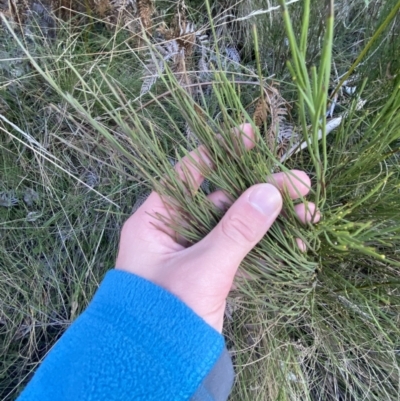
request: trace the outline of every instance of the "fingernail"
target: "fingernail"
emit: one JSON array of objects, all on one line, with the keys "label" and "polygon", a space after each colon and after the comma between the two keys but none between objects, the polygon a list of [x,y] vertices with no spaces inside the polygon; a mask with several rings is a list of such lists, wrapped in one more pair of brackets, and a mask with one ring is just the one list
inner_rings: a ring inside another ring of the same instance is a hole
[{"label": "fingernail", "polygon": [[279,213],[282,207],[282,198],[280,193],[278,189],[274,186],[270,184],[261,184],[256,187],[249,195],[249,202],[254,208],[262,213],[267,216]]}]

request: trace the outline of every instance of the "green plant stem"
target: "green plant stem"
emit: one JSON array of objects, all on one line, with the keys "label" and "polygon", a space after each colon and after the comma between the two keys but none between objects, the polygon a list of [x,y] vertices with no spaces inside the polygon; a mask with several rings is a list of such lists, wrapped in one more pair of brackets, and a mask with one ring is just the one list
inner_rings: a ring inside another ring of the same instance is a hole
[{"label": "green plant stem", "polygon": [[369,50],[381,34],[398,12],[400,8],[400,1],[398,1],[384,21],[375,32],[374,34],[365,47],[358,56],[347,72],[342,78],[337,85],[335,89],[330,96],[332,99],[335,95],[343,85],[344,83],[354,71],[368,52]]}]

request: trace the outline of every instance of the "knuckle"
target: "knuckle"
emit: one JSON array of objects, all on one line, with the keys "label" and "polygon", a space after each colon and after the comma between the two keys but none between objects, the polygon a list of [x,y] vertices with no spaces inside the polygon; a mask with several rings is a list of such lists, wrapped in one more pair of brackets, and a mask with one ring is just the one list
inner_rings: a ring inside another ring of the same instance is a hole
[{"label": "knuckle", "polygon": [[248,243],[254,243],[257,239],[257,234],[251,224],[250,218],[247,222],[242,216],[232,215],[227,220],[223,219],[222,222],[221,227],[223,234],[231,240],[239,245],[242,245]]}]

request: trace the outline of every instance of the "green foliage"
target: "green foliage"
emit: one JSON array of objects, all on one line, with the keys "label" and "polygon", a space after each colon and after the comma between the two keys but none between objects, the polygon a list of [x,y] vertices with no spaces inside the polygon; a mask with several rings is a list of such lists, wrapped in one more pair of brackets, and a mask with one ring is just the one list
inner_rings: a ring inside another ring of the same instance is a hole
[{"label": "green foliage", "polygon": [[[207,194],[218,187],[235,199],[252,184],[263,182],[274,172],[301,168],[311,176],[313,185],[308,199],[317,202],[323,217],[319,224],[304,226],[295,218],[294,202],[285,196],[285,213],[244,261],[235,287],[229,297],[225,333],[238,375],[232,400],[395,400],[399,393],[399,258],[400,232],[399,197],[400,78],[396,55],[400,44],[397,35],[399,2],[388,0],[382,3],[346,0],[334,4],[307,0],[267,12],[265,2],[243,1],[206,3],[188,1],[186,18],[204,28],[209,43],[196,41],[191,56],[188,51],[177,72],[177,60],[162,54],[163,66],[153,71],[157,78],[150,90],[140,97],[149,54],[161,58],[155,30],[137,40],[127,28],[108,30],[92,16],[81,26],[59,21],[57,38],[54,42],[38,37],[34,45],[15,32],[0,31],[5,39],[1,55],[0,150],[1,169],[0,194],[0,357],[1,399],[13,399],[58,336],[86,305],[105,271],[112,266],[121,222],[150,189],[156,189],[180,214],[169,223],[190,242],[197,242],[215,226],[223,214],[207,199]],[[215,165],[215,171],[204,170],[207,183],[196,193],[179,182],[171,165],[200,143],[206,147]],[[244,121],[252,121],[257,99],[269,99],[274,92],[291,99],[291,110],[274,125],[272,116],[277,105],[271,101],[264,125],[253,124],[256,135],[255,148],[248,153],[232,131]],[[340,127],[329,135],[327,111],[332,91],[344,92],[339,80],[354,66],[354,92],[338,101]],[[272,147],[267,134],[281,130],[285,121],[293,134],[285,158],[277,151],[281,144],[276,134]],[[175,4],[158,1],[159,15],[168,25],[174,22]],[[207,75],[197,68],[203,47],[207,47]],[[303,254],[295,244],[300,237],[309,250]],[[239,62],[228,56],[234,47],[241,52]],[[297,150],[303,142],[300,152],[288,152],[292,144]],[[276,80],[265,78],[274,73]]]}]

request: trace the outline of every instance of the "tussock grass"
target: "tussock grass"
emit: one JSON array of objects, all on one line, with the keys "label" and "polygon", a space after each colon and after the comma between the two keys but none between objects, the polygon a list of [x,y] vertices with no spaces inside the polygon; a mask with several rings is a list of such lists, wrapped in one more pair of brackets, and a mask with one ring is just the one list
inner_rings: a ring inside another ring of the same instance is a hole
[{"label": "tussock grass", "polygon": [[[248,186],[263,181],[271,172],[299,168],[307,171],[314,181],[310,199],[318,204],[324,217],[317,226],[303,227],[294,217],[292,201],[285,199],[286,214],[240,266],[252,279],[238,281],[228,303],[225,335],[236,367],[237,378],[232,400],[396,400],[399,394],[399,245],[398,154],[400,123],[398,14],[388,18],[400,5],[394,0],[366,3],[362,0],[336,1],[334,20],[324,2],[292,2],[284,19],[277,3],[247,1],[206,3],[195,1],[180,4],[155,1],[151,13],[144,8],[119,8],[117,13],[94,8],[88,15],[82,10],[51,14],[57,33],[53,39],[36,23],[37,33],[28,37],[9,19],[1,27],[0,92],[0,194],[0,398],[14,399],[34,369],[66,327],[87,304],[106,270],[113,266],[120,225],[153,187],[160,191],[192,225],[187,230],[176,221],[169,222],[189,241],[198,241],[217,223],[222,214],[206,201],[206,194],[219,187],[236,197]],[[177,182],[172,165],[200,142],[206,145],[217,164],[216,172],[206,172],[207,181],[200,192],[190,194]],[[246,153],[230,134],[230,129],[258,114],[256,150]],[[319,139],[329,123],[326,114],[330,95],[337,88],[340,95],[333,117],[343,119],[337,130]],[[350,96],[337,84],[352,65],[357,68],[349,78]],[[307,146],[281,163],[282,153],[304,140]],[[307,243],[309,251],[303,255],[295,246],[297,236]],[[356,59],[370,42],[370,49],[361,61]],[[158,179],[166,174],[166,186],[160,187]],[[218,133],[224,138],[224,145],[215,139]],[[283,131],[291,138],[282,141]]]}]

